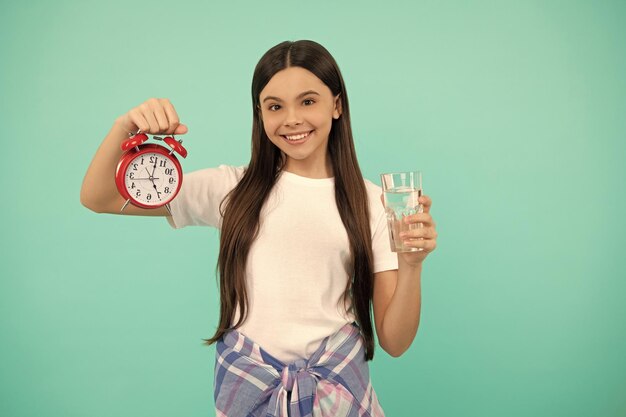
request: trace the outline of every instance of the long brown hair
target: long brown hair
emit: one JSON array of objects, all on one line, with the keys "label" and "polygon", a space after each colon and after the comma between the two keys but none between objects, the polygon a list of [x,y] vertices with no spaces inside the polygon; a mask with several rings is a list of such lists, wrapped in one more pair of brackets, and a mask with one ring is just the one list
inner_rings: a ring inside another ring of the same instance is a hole
[{"label": "long brown hair", "polygon": [[[328,150],[334,174],[336,204],[349,238],[353,268],[343,299],[345,306],[348,298],[352,296],[352,309],[364,340],[366,360],[372,360],[374,353],[371,308],[373,289],[373,261],[367,192],[357,160],[352,135],[348,99],[343,79],[338,66],[331,54],[322,46],[310,40],[286,41],[273,47],[262,56],[255,69],[252,82],[252,99],[253,119],[251,159],[239,183],[224,199],[220,208],[223,220],[220,236],[220,249],[218,263],[220,286],[220,320],[218,329],[212,338],[204,339],[208,345],[215,343],[229,330],[238,328],[246,318],[248,310],[248,301],[245,280],[246,263],[251,245],[258,234],[260,212],[285,163],[282,152],[269,139],[264,130],[259,100],[261,91],[276,73],[286,68],[295,66],[304,68],[315,75],[328,86],[334,96],[340,95],[342,113],[338,119],[333,119],[328,142]],[[231,327],[237,304],[240,312],[238,321]]]}]

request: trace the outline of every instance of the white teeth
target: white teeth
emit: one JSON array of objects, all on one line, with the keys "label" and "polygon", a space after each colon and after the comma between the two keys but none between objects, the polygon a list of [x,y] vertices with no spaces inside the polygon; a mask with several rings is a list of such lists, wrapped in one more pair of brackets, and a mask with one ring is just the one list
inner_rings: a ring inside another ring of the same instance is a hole
[{"label": "white teeth", "polygon": [[299,140],[305,138],[310,132],[309,133],[293,136],[283,136],[289,140]]}]

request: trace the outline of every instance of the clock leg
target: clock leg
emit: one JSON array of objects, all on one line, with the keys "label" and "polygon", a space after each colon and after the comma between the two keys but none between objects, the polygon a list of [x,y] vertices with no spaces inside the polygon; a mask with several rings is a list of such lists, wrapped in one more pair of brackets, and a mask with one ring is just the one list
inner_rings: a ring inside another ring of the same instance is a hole
[{"label": "clock leg", "polygon": [[120,213],[123,212],[123,211],[127,206],[130,202],[130,198],[129,200],[128,198],[120,210]]},{"label": "clock leg", "polygon": [[172,215],[171,209],[169,203],[167,204],[165,204],[165,206],[170,215],[171,217]]}]

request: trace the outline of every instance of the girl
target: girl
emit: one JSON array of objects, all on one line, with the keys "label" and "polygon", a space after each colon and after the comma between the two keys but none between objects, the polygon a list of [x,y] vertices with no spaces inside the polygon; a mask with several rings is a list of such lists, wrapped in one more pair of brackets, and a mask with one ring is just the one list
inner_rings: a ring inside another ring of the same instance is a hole
[{"label": "girl", "polygon": [[[432,201],[426,195],[419,198],[425,212],[408,217],[408,222],[424,225],[405,236],[407,244],[424,250],[416,252],[394,254],[390,249],[380,187],[362,178],[354,149],[347,94],[340,70],[328,50],[313,41],[282,42],[265,53],[255,68],[252,83],[252,154],[248,166],[236,167],[223,165],[186,174],[179,195],[171,202],[171,215],[163,208],[148,210],[128,205],[124,214],[163,215],[175,229],[190,225],[207,225],[219,228],[220,321],[217,331],[206,343],[216,343],[215,382],[215,402],[218,416],[385,416],[370,382],[367,362],[374,357],[374,344],[370,310],[372,303],[378,340],[382,348],[395,358],[408,349],[418,329],[421,301],[420,286],[422,261],[436,246],[435,223],[429,213]],[[117,213],[124,202],[114,185],[114,169],[121,154],[120,142],[137,130],[152,134],[184,134],[188,131],[168,99],[150,99],[117,119],[88,168],[81,191],[81,203],[95,212]]]}]

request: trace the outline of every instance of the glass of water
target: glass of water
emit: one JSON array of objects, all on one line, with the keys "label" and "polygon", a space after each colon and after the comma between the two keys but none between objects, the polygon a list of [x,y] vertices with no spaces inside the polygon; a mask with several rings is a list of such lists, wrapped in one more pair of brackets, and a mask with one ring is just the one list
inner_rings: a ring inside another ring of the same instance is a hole
[{"label": "glass of water", "polygon": [[424,249],[404,246],[404,239],[399,236],[401,232],[407,231],[423,227],[423,223],[416,223],[408,224],[404,222],[404,217],[417,213],[423,213],[423,206],[418,202],[418,198],[423,195],[422,188],[422,176],[421,171],[409,171],[403,172],[381,174],[381,180],[391,248],[392,252],[410,252],[421,251]]}]

